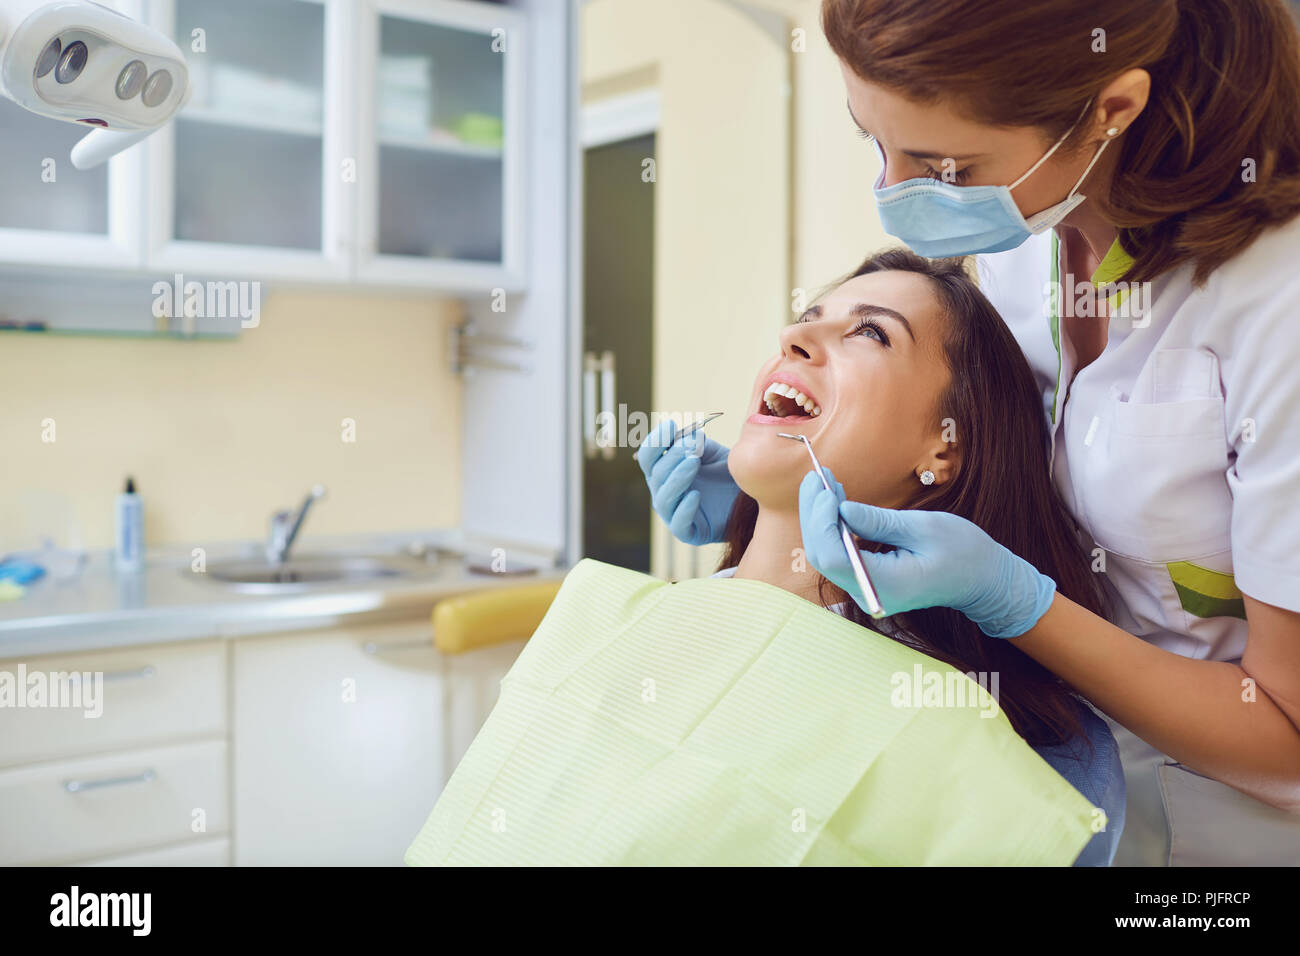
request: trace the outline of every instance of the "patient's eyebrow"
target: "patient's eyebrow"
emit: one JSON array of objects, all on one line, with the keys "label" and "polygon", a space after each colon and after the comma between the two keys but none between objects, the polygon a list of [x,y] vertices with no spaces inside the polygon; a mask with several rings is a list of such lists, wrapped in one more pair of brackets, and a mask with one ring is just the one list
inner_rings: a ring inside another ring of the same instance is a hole
[{"label": "patient's eyebrow", "polygon": [[[966,161],[982,157],[987,154],[953,154],[920,150],[911,150],[903,149],[902,153],[913,159],[926,159],[942,161],[950,159],[955,162]],[[851,105],[846,99],[849,114],[856,127],[865,134],[871,135],[856,119],[852,111]]]},{"label": "patient's eyebrow", "polygon": [[[849,311],[849,315],[858,318],[877,315],[890,318],[900,323],[915,344],[916,339],[912,328],[907,318],[897,311],[880,305],[868,303],[856,303]],[[803,312],[797,321],[799,323],[815,320],[822,316],[823,310],[820,305],[814,305]]]}]

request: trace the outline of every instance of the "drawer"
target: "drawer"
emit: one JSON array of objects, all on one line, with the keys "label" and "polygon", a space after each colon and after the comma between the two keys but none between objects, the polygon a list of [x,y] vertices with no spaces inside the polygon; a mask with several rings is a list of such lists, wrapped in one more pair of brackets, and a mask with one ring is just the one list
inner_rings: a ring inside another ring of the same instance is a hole
[{"label": "drawer", "polygon": [[230,862],[230,838],[224,836],[214,839],[206,839],[155,849],[98,859],[84,863],[71,865],[126,867],[209,867],[228,866]]},{"label": "drawer", "polygon": [[[226,741],[198,742],[0,771],[0,865],[59,864],[166,845],[229,832]],[[206,812],[205,833],[195,833],[191,826],[196,808]]]},{"label": "drawer", "polygon": [[[142,646],[99,652],[0,661],[0,676],[25,706],[7,700],[0,708],[0,768],[163,743],[196,737],[225,735],[226,722],[226,650],[223,640]],[[45,706],[34,706],[33,686],[65,687],[61,706],[50,706],[54,694],[48,694]],[[74,673],[93,675],[78,688],[51,675]],[[102,682],[95,681],[94,674],[102,674]]]}]

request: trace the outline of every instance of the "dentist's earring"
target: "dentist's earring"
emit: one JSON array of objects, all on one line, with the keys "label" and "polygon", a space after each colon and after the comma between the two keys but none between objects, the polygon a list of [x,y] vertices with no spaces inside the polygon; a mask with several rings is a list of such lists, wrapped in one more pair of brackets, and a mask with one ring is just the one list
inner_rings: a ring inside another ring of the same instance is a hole
[{"label": "dentist's earring", "polygon": [[1110,127],[1106,132],[1109,137],[1113,137],[1119,133],[1120,129],[1117,127]]},{"label": "dentist's earring", "polygon": [[919,477],[922,484],[928,486],[933,484],[935,480],[935,475],[929,470],[927,469],[922,471]]}]

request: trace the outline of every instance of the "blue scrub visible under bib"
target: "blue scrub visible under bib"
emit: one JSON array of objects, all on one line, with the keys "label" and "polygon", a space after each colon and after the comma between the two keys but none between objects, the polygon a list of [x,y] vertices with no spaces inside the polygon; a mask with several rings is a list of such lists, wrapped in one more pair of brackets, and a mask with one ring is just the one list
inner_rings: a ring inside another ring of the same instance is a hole
[{"label": "blue scrub visible under bib", "polygon": [[1106,829],[1094,835],[1075,862],[1074,866],[1111,866],[1125,822],[1126,795],[1125,778],[1118,745],[1107,723],[1090,707],[1081,702],[1081,718],[1093,747],[1092,753],[1077,739],[1067,744],[1032,748],[1050,765],[1096,807],[1102,808],[1106,815]]}]

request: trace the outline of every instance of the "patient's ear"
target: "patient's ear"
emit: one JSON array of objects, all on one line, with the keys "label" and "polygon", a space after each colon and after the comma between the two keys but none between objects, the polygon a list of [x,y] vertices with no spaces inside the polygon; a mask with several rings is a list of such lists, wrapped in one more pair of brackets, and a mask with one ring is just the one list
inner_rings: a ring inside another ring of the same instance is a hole
[{"label": "patient's ear", "polygon": [[930,470],[935,478],[933,485],[945,484],[954,479],[959,472],[962,460],[961,447],[956,439],[954,429],[945,428],[929,448],[927,458],[917,466],[918,477],[923,470]]}]

